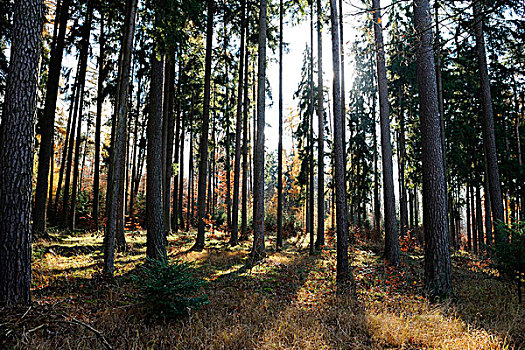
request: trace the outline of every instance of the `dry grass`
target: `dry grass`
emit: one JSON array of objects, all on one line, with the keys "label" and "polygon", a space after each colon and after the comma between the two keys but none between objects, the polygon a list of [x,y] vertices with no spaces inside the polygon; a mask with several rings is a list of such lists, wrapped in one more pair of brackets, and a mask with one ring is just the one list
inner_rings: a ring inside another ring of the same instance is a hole
[{"label": "dry grass", "polygon": [[379,254],[381,247],[360,241],[352,254],[356,293],[336,293],[335,274],[335,251],[331,245],[318,255],[311,258],[303,248],[308,242],[295,238],[288,241],[283,252],[270,252],[266,260],[250,269],[244,268],[251,242],[246,242],[235,248],[227,247],[227,238],[219,232],[210,237],[207,250],[199,253],[186,251],[192,245],[193,234],[170,236],[170,256],[194,262],[199,274],[210,282],[203,292],[209,296],[210,304],[184,318],[171,321],[148,317],[137,300],[137,288],[128,276],[144,261],[145,239],[143,234],[129,237],[130,250],[117,254],[116,277],[111,281],[100,277],[100,251],[101,237],[85,234],[57,237],[56,241],[36,242],[33,268],[34,304],[30,309],[0,310],[0,348],[33,349],[103,349],[101,337],[84,325],[94,326],[117,349],[456,349],[488,349],[525,348],[525,312],[517,303],[510,286],[496,278],[489,267],[463,253],[454,259],[454,297],[445,303],[431,304],[421,296],[422,276],[420,250],[403,252],[402,265],[396,269],[385,268]]}]

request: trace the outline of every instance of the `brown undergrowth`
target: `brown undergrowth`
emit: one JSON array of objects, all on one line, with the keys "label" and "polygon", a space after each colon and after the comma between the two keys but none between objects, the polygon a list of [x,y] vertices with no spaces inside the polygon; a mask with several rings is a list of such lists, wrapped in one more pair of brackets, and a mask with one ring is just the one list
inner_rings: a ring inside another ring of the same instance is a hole
[{"label": "brown undergrowth", "polygon": [[219,231],[208,236],[207,249],[202,252],[189,252],[195,233],[183,233],[169,236],[169,256],[194,263],[199,275],[209,282],[202,292],[209,297],[209,304],[181,319],[169,320],[148,317],[139,301],[137,285],[129,278],[144,261],[145,239],[143,233],[127,235],[129,246],[126,252],[117,254],[115,279],[101,278],[100,247],[102,237],[89,233],[55,236],[53,240],[37,242],[34,246],[33,279],[33,305],[29,308],[14,310],[0,309],[0,348],[33,349],[170,349],[487,349],[525,348],[525,311],[518,304],[509,284],[499,280],[489,266],[463,252],[454,256],[453,273],[454,296],[443,303],[431,304],[422,296],[422,251],[409,241],[403,241],[402,264],[396,268],[384,268],[380,245],[358,239],[351,254],[356,293],[337,293],[335,281],[335,253],[333,237],[328,239],[329,244],[316,256],[308,256],[306,237],[295,237],[288,239],[282,252],[269,251],[268,258],[251,268],[246,267],[251,242],[232,248],[227,245],[228,237]]}]

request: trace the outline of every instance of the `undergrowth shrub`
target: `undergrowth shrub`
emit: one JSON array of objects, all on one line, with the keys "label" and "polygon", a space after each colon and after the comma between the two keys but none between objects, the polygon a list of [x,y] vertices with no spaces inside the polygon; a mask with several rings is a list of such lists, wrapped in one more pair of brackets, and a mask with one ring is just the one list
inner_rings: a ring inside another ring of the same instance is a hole
[{"label": "undergrowth shrub", "polygon": [[194,268],[188,263],[177,260],[165,261],[160,261],[148,259],[147,263],[141,268],[139,273],[131,276],[134,282],[136,282],[141,292],[141,298],[144,304],[152,315],[167,318],[173,318],[186,315],[193,309],[197,309],[208,303],[207,295],[198,295],[199,290],[207,282],[195,276]]},{"label": "undergrowth shrub", "polygon": [[497,266],[501,274],[505,277],[516,282],[517,286],[517,291],[519,303],[522,303],[522,281],[525,276],[525,222],[518,222],[509,227],[509,226],[502,224],[496,224],[500,230],[504,231],[508,239],[507,242],[498,242],[493,249],[495,253],[495,257],[497,262]]}]

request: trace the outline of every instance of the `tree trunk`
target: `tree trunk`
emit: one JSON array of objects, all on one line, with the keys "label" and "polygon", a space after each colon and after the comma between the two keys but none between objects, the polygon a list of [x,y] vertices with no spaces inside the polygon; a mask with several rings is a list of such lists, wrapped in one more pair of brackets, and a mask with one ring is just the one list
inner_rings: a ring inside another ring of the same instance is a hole
[{"label": "tree trunk", "polygon": [[[88,59],[90,39],[92,19],[93,19],[93,0],[88,0],[85,21],[83,28],[82,41],[79,56],[81,61],[79,74],[80,80],[80,101],[78,109],[78,121],[76,134],[75,151],[75,158],[73,168],[73,175],[71,201],[71,212],[69,215],[69,227],[71,231],[76,227],[76,213],[77,191],[77,187],[79,174],[80,146],[82,141],[81,137],[81,133],[84,99],[84,92]],[[67,210],[65,214],[67,216]]]},{"label": "tree trunk", "polygon": [[267,0],[261,0],[259,10],[258,60],[258,75],[257,98],[257,130],[255,142],[254,159],[254,188],[253,192],[254,204],[254,215],[253,219],[254,233],[253,245],[251,255],[253,261],[259,260],[266,256],[265,243],[264,218],[264,175],[265,153],[264,147],[265,139],[264,128],[265,130],[265,111],[266,91],[265,87],[266,79],[266,56],[267,34]]},{"label": "tree trunk", "polygon": [[414,15],[415,29],[418,34],[416,51],[417,59],[417,76],[420,101],[420,108],[423,172],[423,214],[425,238],[425,292],[432,298],[449,295],[451,288],[450,274],[451,268],[449,248],[449,234],[448,236],[445,174],[443,166],[443,151],[441,141],[440,123],[436,87],[436,74],[434,60],[430,12],[428,0],[414,0]]},{"label": "tree trunk", "polygon": [[379,193],[379,180],[378,157],[378,145],[377,138],[376,115],[376,98],[374,95],[373,99],[372,110],[374,121],[373,129],[374,127],[373,136],[373,140],[374,172],[374,230],[378,238],[381,228],[381,216],[381,207]]},{"label": "tree trunk", "polygon": [[[166,232],[170,232],[173,225],[171,218],[171,201],[172,197],[171,186],[173,175],[173,153],[175,125],[175,117],[173,111],[175,88],[175,72],[174,53],[166,61],[166,65],[167,69],[166,73],[165,90],[165,111],[164,111],[166,131],[166,144],[164,156],[165,166],[165,174],[163,186],[163,205],[166,228]],[[173,205],[176,206],[176,198],[174,197]]]},{"label": "tree trunk", "polygon": [[211,68],[212,60],[213,32],[214,0],[207,0],[208,10],[208,14],[206,36],[206,45],[204,98],[203,115],[201,129],[201,134],[199,148],[199,168],[198,191],[197,206],[198,204],[198,232],[196,242],[192,249],[199,251],[204,249],[206,224],[205,220],[206,208],[206,188],[208,157],[208,147],[210,107]]},{"label": "tree trunk", "polygon": [[345,284],[351,280],[351,274],[348,253],[349,244],[345,184],[345,166],[343,154],[343,148],[344,142],[342,133],[343,127],[341,99],[341,89],[340,84],[341,80],[340,71],[341,64],[340,59],[340,54],[341,50],[340,45],[338,25],[338,10],[336,0],[330,0],[331,12],[331,17],[332,55],[334,76],[333,79],[333,100],[334,130],[334,152],[335,174],[336,204],[337,234],[337,274],[336,279],[339,284]]},{"label": "tree trunk", "polygon": [[309,76],[310,86],[310,92],[309,96],[310,102],[309,107],[308,138],[308,145],[307,149],[308,159],[309,184],[307,192],[308,198],[307,222],[308,232],[310,236],[310,255],[314,254],[314,239],[315,235],[314,230],[314,162],[313,155],[314,151],[313,128],[314,102],[314,65],[313,48],[314,26],[313,21],[314,5],[314,1],[311,1],[310,13],[311,27],[310,59],[310,72]]},{"label": "tree trunk", "polygon": [[45,233],[46,227],[46,208],[49,170],[51,157],[54,151],[54,131],[55,115],[64,48],[65,38],[69,16],[69,8],[72,0],[64,0],[61,5],[59,16],[59,28],[56,38],[53,42],[50,57],[50,62],[49,71],[46,84],[46,95],[43,116],[41,120],[41,139],[39,153],[37,183],[35,191],[35,209],[33,215],[33,231],[37,234]]},{"label": "tree trunk", "polygon": [[[44,4],[39,0],[15,1],[13,19],[11,47],[11,58],[8,70],[3,113],[0,128],[0,193],[0,245],[0,305],[13,306],[30,304],[31,268],[31,204],[34,150],[34,133],[40,61]],[[44,210],[47,191],[47,187],[44,191]],[[45,173],[46,181],[49,169]]]},{"label": "tree trunk", "polygon": [[105,44],[106,42],[104,28],[104,21],[105,13],[101,11],[99,44],[99,54],[98,67],[99,73],[98,78],[97,107],[95,129],[95,142],[94,146],[95,150],[94,161],[93,199],[92,215],[97,231],[99,227],[99,210],[100,176],[100,154],[101,134],[102,114],[104,98],[104,89],[105,71],[104,67],[105,55]]},{"label": "tree trunk", "polygon": [[[119,200],[123,202],[121,191],[124,179],[123,180],[126,152],[125,148],[126,142],[126,122],[128,115],[128,99],[130,75],[131,55],[133,47],[137,6],[138,0],[128,0],[125,30],[121,43],[121,52],[119,62],[119,80],[118,103],[116,110],[117,114],[116,116],[115,137],[113,141],[110,165],[112,169],[107,184],[106,215],[107,220],[105,229],[104,242],[104,274],[113,276],[114,264],[115,237],[119,216],[123,216],[123,212],[119,210]],[[148,233],[150,228],[148,224]]]},{"label": "tree trunk", "polygon": [[480,254],[481,256],[482,254],[484,241],[483,236],[483,228],[482,207],[481,196],[480,192],[480,188],[479,184],[477,185],[476,186],[476,214],[477,234],[478,250]]},{"label": "tree trunk", "polygon": [[467,198],[466,203],[466,209],[467,229],[467,247],[468,251],[472,251],[472,239],[471,218],[471,195],[470,186],[467,182],[466,189]]},{"label": "tree trunk", "polygon": [[349,196],[346,190],[347,182],[346,168],[347,170],[347,160],[346,137],[347,122],[346,115],[346,102],[345,98],[346,94],[345,89],[345,66],[344,39],[343,11],[343,0],[339,0],[338,24],[332,24],[335,26],[339,25],[339,29],[340,61],[341,72],[340,73],[340,79],[341,85],[340,84],[341,97],[341,111],[342,125],[341,134],[343,145],[343,161],[345,185],[345,199],[348,204]]},{"label": "tree trunk", "polygon": [[66,167],[68,151],[68,145],[70,137],[72,127],[72,123],[75,109],[76,100],[78,97],[78,85],[76,81],[73,87],[73,91],[69,109],[67,126],[66,131],[66,136],[64,144],[61,159],[61,166],[59,172],[59,176],[56,193],[55,192],[54,213],[54,220],[57,221],[58,219],[58,203],[60,199],[60,195],[62,187],[62,184]]},{"label": "tree trunk", "polygon": [[317,190],[318,219],[316,247],[318,250],[325,244],[324,235],[325,201],[324,188],[324,118],[323,95],[323,75],[322,52],[322,9],[321,0],[317,0],[317,26],[318,48],[318,104],[317,108],[318,120],[318,192]]},{"label": "tree trunk", "polygon": [[[249,84],[249,51],[247,48],[244,60],[245,58],[244,71],[244,90],[243,113],[243,140],[242,151],[243,157],[242,170],[243,178],[242,191],[241,198],[242,196],[241,213],[241,231],[240,240],[247,240],[248,236],[247,229],[247,216],[248,186],[249,182],[248,173],[248,167],[249,163],[248,156],[248,144],[249,130],[248,126],[249,112],[249,90],[248,92]],[[246,38],[249,34],[249,22],[247,19],[246,24]],[[249,19],[249,9],[248,9],[246,18]]]},{"label": "tree trunk", "polygon": [[283,244],[283,199],[283,146],[282,142],[283,132],[283,54],[284,12],[284,7],[283,0],[280,0],[279,5],[279,130],[278,153],[278,168],[277,191],[277,226],[276,249],[278,251],[282,248]]},{"label": "tree trunk", "polygon": [[177,206],[178,212],[177,214],[179,218],[179,227],[183,229],[185,226],[183,212],[183,203],[184,181],[184,171],[185,139],[185,132],[186,128],[185,123],[185,119],[182,115],[180,116],[182,125],[181,124],[180,145],[180,153],[179,157],[180,161],[179,166],[179,174],[178,207]]},{"label": "tree trunk", "polygon": [[401,100],[401,106],[399,118],[399,140],[398,138],[399,146],[398,154],[399,160],[399,184],[400,200],[399,198],[400,206],[400,234],[404,236],[407,232],[408,228],[408,215],[407,200],[406,189],[405,166],[406,153],[405,138],[405,118],[403,105]]},{"label": "tree trunk", "polygon": [[238,225],[239,203],[240,171],[241,167],[240,163],[241,159],[241,145],[242,113],[242,100],[244,79],[243,81],[244,67],[245,43],[245,33],[246,21],[245,14],[246,0],[242,0],[241,3],[241,36],[240,49],[238,81],[237,112],[235,143],[234,175],[233,207],[232,216],[232,231],[230,240],[230,244],[234,246],[238,244]]},{"label": "tree trunk", "polygon": [[385,232],[385,258],[388,264],[395,266],[399,264],[399,245],[396,218],[395,197],[393,179],[392,150],[390,131],[388,92],[388,85],[386,73],[384,48],[381,19],[380,0],[373,0],[372,4],[373,8],[377,74],[378,84],[380,114],[383,179],[384,210]]},{"label": "tree trunk", "polygon": [[485,164],[484,187],[484,193],[485,199],[484,197],[485,220],[485,224],[486,242],[487,246],[491,246],[493,242],[492,227],[491,208],[490,203],[490,199],[489,186],[487,173],[486,160]]},{"label": "tree trunk", "polygon": [[476,217],[475,202],[475,198],[474,187],[471,182],[470,186],[471,198],[470,206],[471,204],[471,214],[472,236],[472,240],[473,250],[476,255],[477,253],[477,222]]},{"label": "tree trunk", "polygon": [[[162,144],[163,90],[164,68],[163,58],[157,58],[158,51],[160,45],[157,38],[156,48],[152,51],[151,64],[150,105],[151,109],[147,125],[147,171],[146,194],[146,213],[147,239],[146,256],[151,259],[158,260],[166,260],[167,254],[166,248],[162,188]],[[160,15],[157,8],[155,22],[158,24]]]},{"label": "tree trunk", "polygon": [[497,227],[497,222],[504,222],[503,199],[499,174],[498,160],[496,148],[492,102],[485,47],[483,28],[483,21],[480,1],[472,0],[475,23],[475,30],[476,48],[478,59],[478,67],[480,76],[483,114],[484,115],[483,128],[483,140],[487,163],[491,205],[494,221],[496,222],[495,239],[496,243],[504,242],[508,240],[504,232]]}]

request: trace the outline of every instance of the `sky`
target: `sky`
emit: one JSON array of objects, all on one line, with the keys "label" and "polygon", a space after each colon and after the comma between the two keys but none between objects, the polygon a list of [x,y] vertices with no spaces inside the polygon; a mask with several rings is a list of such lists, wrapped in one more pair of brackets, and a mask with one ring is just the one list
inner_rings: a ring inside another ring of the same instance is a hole
[{"label": "sky", "polygon": [[[310,21],[308,19],[295,26],[285,22],[283,33],[284,42],[287,43],[288,52],[285,51],[283,59],[283,117],[285,120],[291,109],[297,110],[298,102],[293,97],[301,79],[301,71],[303,63],[303,53],[307,44],[310,45]],[[277,149],[278,141],[278,133],[279,103],[278,97],[279,81],[279,68],[278,61],[279,55],[278,50],[274,53],[268,50],[268,58],[267,75],[272,93],[273,101],[267,100],[266,116],[267,128],[265,132],[266,140],[265,144],[267,151],[271,152]],[[324,88],[328,89],[330,98],[332,95],[331,89],[333,81],[332,44],[329,24],[323,27],[323,58]],[[346,53],[348,53],[350,43],[355,37],[356,31],[346,18],[344,22],[344,36]],[[347,92],[353,73],[353,67],[348,54],[345,58],[345,79]],[[283,149],[291,149],[291,131],[285,125],[283,143]],[[317,60],[317,34],[314,32],[314,60]],[[316,116],[314,122],[314,130],[317,130]],[[328,101],[325,101],[325,109],[329,107]],[[343,5],[343,9],[346,13],[348,6]],[[317,81],[317,75],[314,80]]]}]

